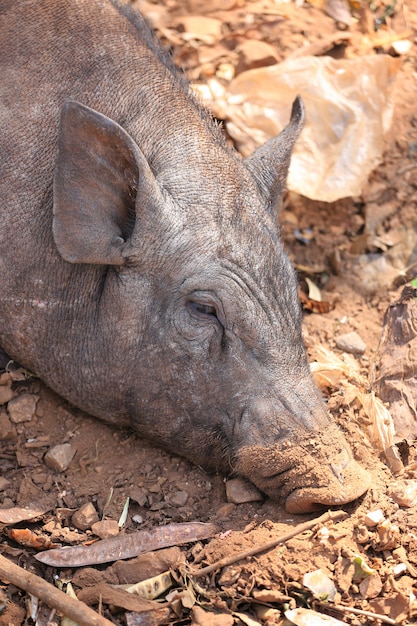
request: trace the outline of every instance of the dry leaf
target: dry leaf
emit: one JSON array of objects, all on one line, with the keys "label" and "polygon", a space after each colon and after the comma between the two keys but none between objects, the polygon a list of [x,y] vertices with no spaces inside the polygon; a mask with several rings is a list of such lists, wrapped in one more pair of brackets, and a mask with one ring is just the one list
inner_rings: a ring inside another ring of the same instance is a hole
[{"label": "dry leaf", "polygon": [[168,571],[148,579],[139,582],[133,585],[128,584],[120,585],[115,585],[115,588],[119,588],[131,593],[138,595],[138,596],[149,600],[153,600],[169,589],[173,584],[171,573]]},{"label": "dry leaf", "polygon": [[13,525],[23,521],[34,519],[40,517],[53,508],[53,504],[43,503],[37,503],[29,504],[23,507],[14,507],[6,509],[0,509],[0,523],[8,525]]},{"label": "dry leaf", "polygon": [[36,559],[48,565],[52,565],[56,567],[76,567],[113,561],[133,557],[146,552],[175,545],[180,545],[213,536],[217,531],[217,527],[212,524],[206,524],[198,522],[170,524],[164,526],[156,527],[149,531],[143,530],[126,535],[120,535],[99,541],[89,546],[76,546],[51,550],[35,555]]}]

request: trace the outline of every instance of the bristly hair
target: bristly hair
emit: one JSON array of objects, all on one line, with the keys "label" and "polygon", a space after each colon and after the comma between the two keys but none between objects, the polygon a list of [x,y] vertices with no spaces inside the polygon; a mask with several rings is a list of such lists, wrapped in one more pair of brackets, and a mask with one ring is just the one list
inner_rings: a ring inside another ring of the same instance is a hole
[{"label": "bristly hair", "polygon": [[175,81],[188,96],[192,102],[209,129],[216,139],[217,143],[226,150],[230,152],[222,126],[213,117],[202,101],[191,88],[189,82],[184,73],[174,62],[170,51],[163,48],[156,35],[141,13],[130,6],[126,4],[122,4],[117,0],[109,0],[120,14],[125,17],[140,35],[141,41],[152,52],[165,68],[171,76],[171,79]]}]

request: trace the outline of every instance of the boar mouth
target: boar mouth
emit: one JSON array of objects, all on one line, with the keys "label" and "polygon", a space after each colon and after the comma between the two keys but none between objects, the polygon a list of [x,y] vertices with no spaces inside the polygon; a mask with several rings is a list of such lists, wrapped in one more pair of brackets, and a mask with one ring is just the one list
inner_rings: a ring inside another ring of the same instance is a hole
[{"label": "boar mouth", "polygon": [[294,490],[286,496],[285,505],[286,510],[290,513],[308,513],[332,506],[340,506],[353,501],[363,495],[370,485],[369,475],[352,459],[349,467],[344,470],[344,483],[334,482],[324,488],[311,486],[309,487],[302,487]]},{"label": "boar mouth", "polygon": [[236,470],[250,479],[261,490],[274,499],[284,500],[286,510],[290,513],[307,513],[331,506],[339,506],[355,500],[368,489],[370,482],[369,475],[353,458],[350,450],[342,434],[332,423],[325,432],[304,433],[302,437],[293,437],[297,443],[293,445],[289,442],[279,443],[267,447],[249,446],[239,450]]},{"label": "boar mouth", "polygon": [[[340,506],[357,499],[368,489],[370,481],[367,474],[353,458],[348,463],[335,468],[331,463],[327,468],[320,467],[320,480],[316,480],[318,474],[313,470],[301,476],[296,469],[291,469],[276,476],[261,480],[262,486],[258,480],[258,486],[267,494],[276,499],[285,500],[286,512],[300,514],[314,512],[332,506]],[[294,483],[299,485],[294,487]]]}]

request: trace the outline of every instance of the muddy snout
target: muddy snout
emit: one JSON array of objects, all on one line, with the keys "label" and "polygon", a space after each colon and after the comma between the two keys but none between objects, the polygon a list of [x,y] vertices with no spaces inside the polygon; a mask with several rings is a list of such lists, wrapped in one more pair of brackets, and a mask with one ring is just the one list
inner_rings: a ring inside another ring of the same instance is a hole
[{"label": "muddy snout", "polygon": [[300,433],[289,441],[266,447],[258,446],[250,446],[240,449],[237,471],[250,479],[255,485],[272,498],[284,501],[287,512],[300,514],[314,511],[331,506],[343,505],[356,499],[368,489],[370,482],[369,474],[354,460],[350,449],[342,434],[335,425],[330,424],[325,431],[305,433]]}]

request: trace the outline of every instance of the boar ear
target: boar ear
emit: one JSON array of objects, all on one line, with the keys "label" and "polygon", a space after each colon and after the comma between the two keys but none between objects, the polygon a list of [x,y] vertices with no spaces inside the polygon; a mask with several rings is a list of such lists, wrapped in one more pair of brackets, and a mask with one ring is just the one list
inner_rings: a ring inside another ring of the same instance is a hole
[{"label": "boar ear", "polygon": [[302,129],[305,115],[303,101],[298,95],[293,103],[292,108],[290,122],[282,131],[279,135],[269,140],[248,157],[244,160],[245,165],[254,176],[259,186],[261,193],[268,205],[274,208],[278,205],[284,189],[293,148],[296,141]]},{"label": "boar ear", "polygon": [[54,179],[53,214],[53,232],[56,245],[62,257],[69,262],[114,265],[124,264],[124,245],[130,236],[135,224],[135,208],[138,180],[142,189],[143,177],[156,182],[143,155],[130,136],[118,124],[101,114],[75,101],[68,101],[62,106],[58,146],[58,154]]}]

